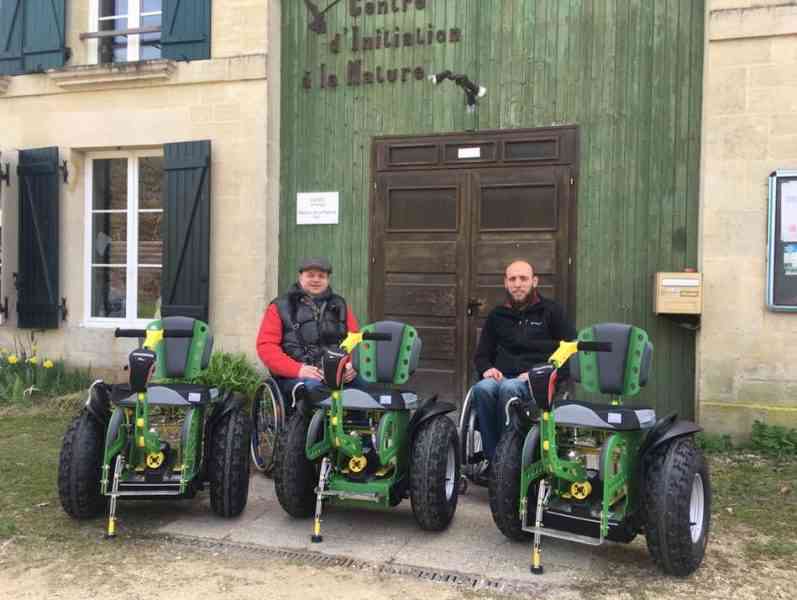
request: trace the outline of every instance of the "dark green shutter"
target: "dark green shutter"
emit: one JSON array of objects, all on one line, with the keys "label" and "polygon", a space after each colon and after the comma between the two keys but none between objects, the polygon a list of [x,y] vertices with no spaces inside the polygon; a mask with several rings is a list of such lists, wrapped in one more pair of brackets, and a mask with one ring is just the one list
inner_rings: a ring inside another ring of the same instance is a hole
[{"label": "dark green shutter", "polygon": [[11,75],[38,72],[63,66],[66,59],[65,34],[65,0],[0,0],[0,75]]},{"label": "dark green shutter", "polygon": [[65,62],[65,0],[25,0],[25,9],[23,49],[24,70],[29,73],[42,71],[63,66]]},{"label": "dark green shutter", "polygon": [[19,220],[18,224],[19,254],[16,282],[18,292],[17,307],[19,328],[52,329],[59,326],[59,198],[58,147],[20,151],[18,170],[19,180]]},{"label": "dark green shutter", "polygon": [[209,299],[210,219],[210,169],[211,147],[210,141],[165,144],[164,149],[164,168],[165,172],[164,199],[165,213],[164,226],[165,254],[162,275],[162,316],[189,316],[208,322]]},{"label": "dark green shutter", "polygon": [[22,48],[23,44],[23,0],[0,0],[0,75],[15,75],[23,72]]},{"label": "dark green shutter", "polygon": [[163,58],[169,58],[179,60],[197,60],[210,58],[211,22],[211,0],[164,0],[162,21],[161,44]]}]

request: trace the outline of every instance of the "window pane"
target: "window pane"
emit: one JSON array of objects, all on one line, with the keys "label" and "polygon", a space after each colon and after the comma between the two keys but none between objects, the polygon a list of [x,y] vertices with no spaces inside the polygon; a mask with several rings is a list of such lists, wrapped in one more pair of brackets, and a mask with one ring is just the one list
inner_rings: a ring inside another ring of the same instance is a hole
[{"label": "window pane", "polygon": [[140,60],[155,60],[161,58],[161,51],[160,44],[159,40],[152,43],[146,43],[142,40],[140,47]]},{"label": "window pane", "polygon": [[92,258],[92,264],[127,264],[127,213],[95,213],[93,217],[92,240],[93,249]]},{"label": "window pane", "polygon": [[92,268],[92,302],[91,317],[125,318],[126,288],[126,268],[117,268],[96,267]]},{"label": "window pane", "polygon": [[162,11],[162,0],[142,0],[140,5],[142,13]]},{"label": "window pane", "polygon": [[139,159],[139,207],[143,209],[158,209],[163,208],[162,195],[163,169],[163,157],[148,157]]},{"label": "window pane", "polygon": [[93,161],[93,193],[92,206],[93,210],[127,209],[127,159],[99,159]]},{"label": "window pane", "polygon": [[163,251],[163,245],[161,235],[161,224],[163,217],[163,213],[139,213],[139,238],[138,242],[139,264],[144,265],[157,265],[163,263],[162,253]]},{"label": "window pane", "polygon": [[143,267],[138,269],[138,318],[145,319],[155,318],[159,316],[161,303],[161,268],[149,268]]},{"label": "window pane", "polygon": [[[149,60],[161,58],[161,52],[160,43],[161,33],[152,33],[140,34],[140,56],[141,60]],[[153,15],[141,17],[141,27],[157,26],[161,26],[161,14]]]},{"label": "window pane", "polygon": [[99,14],[100,18],[105,17],[119,15],[127,15],[128,11],[128,0],[100,0],[100,10]]}]

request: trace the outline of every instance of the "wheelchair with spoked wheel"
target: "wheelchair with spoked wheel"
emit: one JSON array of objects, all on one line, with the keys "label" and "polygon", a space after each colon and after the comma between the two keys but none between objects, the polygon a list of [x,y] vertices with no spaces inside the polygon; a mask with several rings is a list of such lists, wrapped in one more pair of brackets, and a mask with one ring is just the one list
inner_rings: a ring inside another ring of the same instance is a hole
[{"label": "wheelchair with spoked wheel", "polygon": [[288,420],[305,396],[304,384],[300,382],[295,384],[289,389],[283,389],[280,380],[272,376],[268,376],[260,385],[256,392],[252,408],[252,431],[250,443],[250,453],[254,467],[265,475],[270,476],[274,467],[279,435],[283,431]]},{"label": "wheelchair with spoked wheel", "polygon": [[[460,414],[458,430],[460,449],[461,468],[463,480],[460,493],[466,493],[468,481],[480,486],[487,486],[489,481],[488,467],[490,462],[485,454],[478,414],[473,393],[476,383],[467,392]],[[504,427],[509,427],[511,418],[510,408],[522,400],[517,396],[510,396],[506,403],[504,410],[505,422]],[[569,383],[565,380],[558,383],[556,397],[565,401],[570,396]]]}]

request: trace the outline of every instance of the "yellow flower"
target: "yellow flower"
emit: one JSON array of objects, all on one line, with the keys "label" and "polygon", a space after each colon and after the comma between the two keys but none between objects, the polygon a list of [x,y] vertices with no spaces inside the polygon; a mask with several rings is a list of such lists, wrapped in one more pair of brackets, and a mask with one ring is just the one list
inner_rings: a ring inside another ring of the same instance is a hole
[{"label": "yellow flower", "polygon": [[8,356],[8,363],[13,365],[14,363],[15,365],[18,361],[18,359],[16,355],[12,354]]},{"label": "yellow flower", "polygon": [[54,363],[51,360],[47,359],[43,362],[43,365],[42,365],[45,369],[49,369],[54,367]]},{"label": "yellow flower", "polygon": [[27,362],[28,362],[34,366],[38,364],[38,360],[39,360],[37,356],[31,356],[33,357],[29,358]]}]

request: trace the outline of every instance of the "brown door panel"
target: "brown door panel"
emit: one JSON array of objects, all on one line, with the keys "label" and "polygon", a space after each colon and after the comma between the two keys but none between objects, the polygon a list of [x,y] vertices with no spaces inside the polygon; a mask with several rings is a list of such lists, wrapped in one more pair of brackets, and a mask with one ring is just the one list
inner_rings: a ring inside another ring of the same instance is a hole
[{"label": "brown door panel", "polygon": [[462,396],[460,379],[464,368],[463,362],[466,351],[464,302],[469,241],[469,182],[465,173],[453,171],[430,172],[403,172],[378,174],[372,225],[372,242],[371,313],[373,319],[391,319],[408,323],[417,328],[424,345],[419,366],[408,384],[426,396],[437,393],[441,400],[459,403]]},{"label": "brown door panel", "polygon": [[[468,336],[469,356],[475,353],[479,331],[491,309],[507,300],[503,280],[506,266],[515,259],[527,260],[534,265],[539,279],[539,292],[546,297],[567,303],[570,205],[569,188],[569,168],[558,166],[524,167],[513,169],[479,169],[473,171],[473,203],[476,214],[472,222],[471,263],[469,287],[469,298],[480,303],[478,310],[471,310]],[[468,363],[469,369],[473,370],[472,359]],[[477,376],[471,372],[469,380]]]},{"label": "brown door panel", "polygon": [[[530,261],[537,269],[540,293],[571,307],[573,303],[570,264],[574,196],[570,172],[577,159],[577,132],[575,127],[528,131],[488,132],[474,136],[467,135],[389,138],[375,141],[372,165],[376,182],[372,204],[370,238],[371,262],[370,285],[370,319],[395,319],[416,326],[424,344],[419,367],[408,384],[425,397],[437,393],[441,399],[460,404],[474,379],[473,356],[486,317],[492,308],[506,300],[503,281],[506,264],[519,257]],[[468,162],[459,159],[458,148],[480,146],[481,159]]]}]

